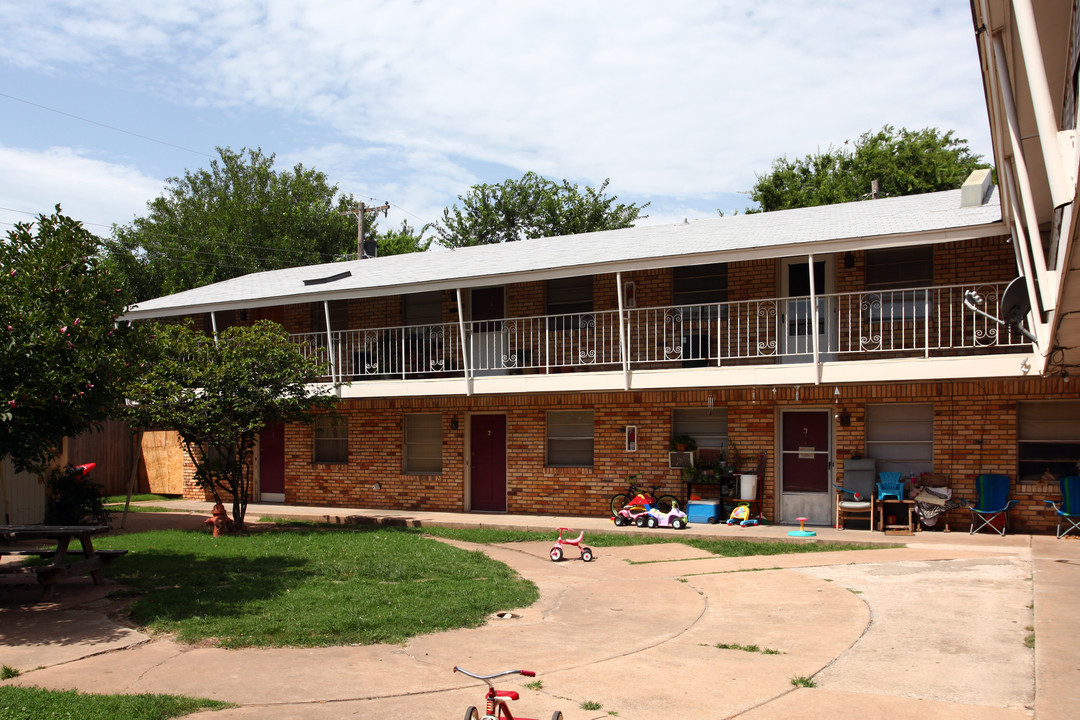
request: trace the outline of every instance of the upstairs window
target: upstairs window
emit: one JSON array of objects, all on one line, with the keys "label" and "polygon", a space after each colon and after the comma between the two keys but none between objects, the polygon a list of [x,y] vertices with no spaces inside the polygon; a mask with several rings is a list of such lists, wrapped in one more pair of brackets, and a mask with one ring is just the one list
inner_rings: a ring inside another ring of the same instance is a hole
[{"label": "upstairs window", "polygon": [[591,276],[563,278],[548,280],[546,284],[546,314],[556,316],[549,321],[551,329],[564,330],[578,327],[583,315],[589,315],[593,310],[593,280]]},{"label": "upstairs window", "polygon": [[433,291],[422,293],[416,293],[404,295],[404,321],[406,326],[436,325],[442,323],[442,291]]},{"label": "upstairs window", "polygon": [[891,323],[925,319],[927,310],[927,290],[920,289],[933,285],[933,246],[916,246],[866,251],[866,289],[874,292],[868,298],[869,320]]},{"label": "upstairs window", "polygon": [[[348,300],[333,300],[328,302],[330,317],[331,332],[348,330]],[[311,323],[311,332],[318,333],[325,333],[327,329],[326,317],[323,302],[313,302],[312,306]]]},{"label": "upstairs window", "polygon": [[[727,316],[725,303],[728,299],[728,276],[726,263],[713,264],[673,268],[673,304],[677,306],[691,306],[680,309],[680,318],[684,323],[708,321]],[[722,308],[718,315],[718,307]]]}]

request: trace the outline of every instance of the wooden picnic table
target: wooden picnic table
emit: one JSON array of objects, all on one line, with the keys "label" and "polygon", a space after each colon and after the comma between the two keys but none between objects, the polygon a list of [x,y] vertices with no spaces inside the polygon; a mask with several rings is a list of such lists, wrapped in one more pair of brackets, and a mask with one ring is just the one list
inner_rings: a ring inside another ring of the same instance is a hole
[{"label": "wooden picnic table", "polygon": [[[90,575],[96,585],[103,582],[101,570],[107,562],[127,552],[123,550],[94,551],[92,536],[111,531],[110,525],[0,525],[0,555],[29,556],[45,557],[50,559],[50,564],[33,566],[13,565],[2,565],[0,568],[35,573],[42,588],[42,600],[50,599],[58,580],[77,575]],[[29,547],[15,543],[55,541],[55,548]],[[78,539],[82,550],[69,550],[72,539]],[[82,558],[72,561],[69,555]]]}]

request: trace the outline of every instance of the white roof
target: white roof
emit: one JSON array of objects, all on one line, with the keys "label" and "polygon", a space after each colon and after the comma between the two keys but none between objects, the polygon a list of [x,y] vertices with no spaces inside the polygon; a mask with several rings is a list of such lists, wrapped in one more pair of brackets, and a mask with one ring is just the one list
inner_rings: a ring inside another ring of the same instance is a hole
[{"label": "white roof", "polygon": [[[440,250],[255,273],[139,303],[124,316],[131,320],[194,313],[348,298],[403,294],[430,290],[477,287],[551,278],[642,269],[944,242],[1005,234],[996,187],[983,205],[961,208],[961,190],[701,220],[673,225],[653,225],[451,250]],[[320,284],[303,283],[347,273],[347,277]]]}]

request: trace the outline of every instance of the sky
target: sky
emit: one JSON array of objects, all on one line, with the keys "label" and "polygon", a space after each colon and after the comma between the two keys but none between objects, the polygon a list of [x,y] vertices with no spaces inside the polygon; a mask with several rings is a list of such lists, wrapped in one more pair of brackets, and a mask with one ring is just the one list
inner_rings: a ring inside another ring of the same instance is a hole
[{"label": "sky", "polygon": [[146,213],[146,203],[163,192],[169,178],[208,166],[218,147],[253,148],[276,154],[279,171],[299,164],[325,172],[331,183],[365,203],[392,205],[380,228],[433,223],[473,185],[519,178],[528,171],[595,187],[610,178],[609,192],[623,202],[648,203],[646,225],[714,217],[753,205],[746,194],[777,157],[797,158],[833,147],[883,126],[950,129],[991,162],[989,131],[969,3],[964,0],[672,0],[662,3],[629,0],[484,2],[476,0],[189,0],[173,3],[134,0],[0,0],[0,194],[0,233],[58,204],[99,236]]}]

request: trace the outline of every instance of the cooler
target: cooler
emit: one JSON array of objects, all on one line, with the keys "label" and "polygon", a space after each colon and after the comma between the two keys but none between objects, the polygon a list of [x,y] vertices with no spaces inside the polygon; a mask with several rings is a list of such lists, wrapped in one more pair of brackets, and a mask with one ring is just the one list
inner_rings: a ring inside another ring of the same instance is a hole
[{"label": "cooler", "polygon": [[718,522],[721,509],[721,500],[688,500],[687,516],[690,523],[699,523]]}]

